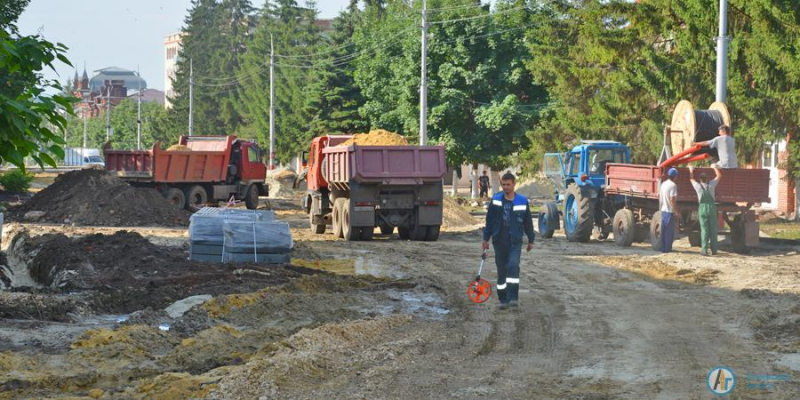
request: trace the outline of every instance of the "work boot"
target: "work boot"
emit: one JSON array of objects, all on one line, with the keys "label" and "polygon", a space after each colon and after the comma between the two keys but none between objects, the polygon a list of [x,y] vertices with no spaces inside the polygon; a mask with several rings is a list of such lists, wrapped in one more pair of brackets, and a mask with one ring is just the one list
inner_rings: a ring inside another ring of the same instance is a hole
[{"label": "work boot", "polygon": [[504,310],[508,309],[509,306],[508,303],[501,303],[498,305],[498,309],[500,310]]},{"label": "work boot", "polygon": [[511,300],[508,305],[509,305],[510,308],[515,308],[519,307],[519,304],[517,300]]}]

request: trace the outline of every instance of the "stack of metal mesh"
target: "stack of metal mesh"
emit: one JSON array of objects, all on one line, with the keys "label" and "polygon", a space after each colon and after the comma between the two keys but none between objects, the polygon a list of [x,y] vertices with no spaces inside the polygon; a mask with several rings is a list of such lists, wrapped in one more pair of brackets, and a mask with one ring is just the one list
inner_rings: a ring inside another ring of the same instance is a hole
[{"label": "stack of metal mesh", "polygon": [[222,262],[289,263],[289,253],[294,245],[288,223],[275,221],[274,211],[250,210],[204,207],[191,216],[189,229],[190,237],[190,259],[198,261]]}]

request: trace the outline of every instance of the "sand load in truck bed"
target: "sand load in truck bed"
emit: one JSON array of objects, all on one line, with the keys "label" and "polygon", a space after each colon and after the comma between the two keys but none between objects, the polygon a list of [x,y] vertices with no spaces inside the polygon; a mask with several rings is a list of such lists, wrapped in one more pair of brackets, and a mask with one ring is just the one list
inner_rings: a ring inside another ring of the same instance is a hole
[{"label": "sand load in truck bed", "polygon": [[178,144],[174,145],[173,145],[166,149],[166,151],[191,151],[191,148],[187,147],[189,146]]},{"label": "sand load in truck bed", "polygon": [[[188,226],[188,213],[171,205],[158,191],[148,188],[136,188],[103,170],[85,169],[66,173],[57,177],[54,183],[44,189],[22,205],[12,210],[13,218],[19,221],[33,221],[57,223],[73,223],[77,225],[116,226]],[[27,214],[34,211],[38,213]]]},{"label": "sand load in truck bed", "polygon": [[353,144],[364,146],[390,146],[394,145],[399,146],[405,146],[410,144],[404,136],[381,129],[377,129],[364,134],[356,134],[350,139],[340,144],[339,146],[349,146]]}]

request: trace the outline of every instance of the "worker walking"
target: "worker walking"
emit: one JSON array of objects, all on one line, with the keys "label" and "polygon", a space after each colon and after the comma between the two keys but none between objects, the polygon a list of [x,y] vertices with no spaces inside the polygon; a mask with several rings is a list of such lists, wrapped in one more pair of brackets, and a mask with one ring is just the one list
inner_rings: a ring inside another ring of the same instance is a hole
[{"label": "worker walking", "polygon": [[731,130],[729,126],[725,125],[721,125],[718,129],[718,136],[711,140],[696,143],[702,146],[717,149],[719,161],[715,164],[721,168],[738,168],[738,161],[735,150],[735,140],[731,135]]},{"label": "worker walking", "polygon": [[501,181],[502,192],[494,195],[488,209],[483,236],[482,249],[488,250],[490,237],[493,244],[497,269],[497,289],[501,310],[509,307],[517,307],[520,278],[520,262],[523,233],[527,236],[528,242],[526,251],[531,251],[535,238],[532,219],[527,199],[522,195],[515,193],[515,176],[509,172],[502,176]]},{"label": "worker walking", "polygon": [[484,169],[483,174],[483,175],[479,177],[479,181],[480,191],[479,197],[482,198],[488,196],[488,192],[491,187],[489,180],[486,169],[485,171]]},{"label": "worker walking", "polygon": [[667,176],[661,184],[659,191],[659,203],[661,215],[661,252],[666,253],[671,252],[674,239],[676,219],[676,215],[678,215],[677,199],[678,193],[677,186],[674,181],[678,175],[678,170],[671,167],[668,171]]},{"label": "worker walking", "polygon": [[716,175],[714,179],[708,180],[706,173],[701,173],[699,177],[699,182],[694,179],[693,167],[689,166],[690,180],[698,196],[699,206],[699,216],[701,232],[701,254],[708,256],[710,246],[710,254],[716,255],[718,248],[717,213],[715,198],[715,190],[722,177],[722,173],[717,165],[712,165]]}]

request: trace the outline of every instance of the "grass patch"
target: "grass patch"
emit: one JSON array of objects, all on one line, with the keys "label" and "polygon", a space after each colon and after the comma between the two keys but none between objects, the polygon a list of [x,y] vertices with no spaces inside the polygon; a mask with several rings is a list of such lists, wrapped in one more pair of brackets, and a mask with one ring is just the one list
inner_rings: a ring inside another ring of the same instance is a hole
[{"label": "grass patch", "polygon": [[775,222],[763,223],[760,224],[760,229],[769,236],[773,238],[797,240],[800,240],[800,222],[785,222],[773,221]]}]

